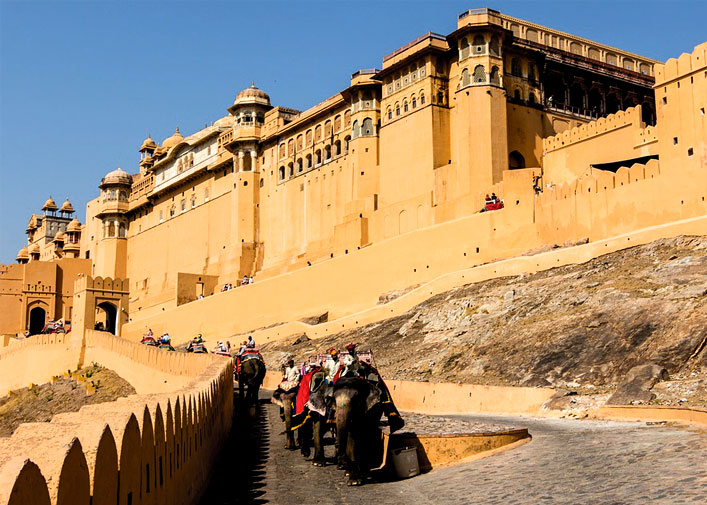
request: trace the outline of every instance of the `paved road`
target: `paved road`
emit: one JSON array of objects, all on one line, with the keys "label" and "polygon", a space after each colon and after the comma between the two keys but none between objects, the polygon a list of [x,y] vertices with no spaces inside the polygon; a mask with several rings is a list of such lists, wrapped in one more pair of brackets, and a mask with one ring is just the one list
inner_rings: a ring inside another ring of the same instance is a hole
[{"label": "paved road", "polygon": [[[275,405],[262,404],[235,428],[242,434],[253,433],[232,442],[234,450],[242,455],[238,463],[225,461],[220,464],[219,483],[227,482],[230,489],[240,489],[240,494],[212,492],[202,504],[269,504],[276,505],[325,504],[370,505],[455,504],[557,504],[590,505],[676,504],[707,503],[707,433],[640,424],[489,416],[463,416],[467,420],[504,425],[526,425],[534,438],[531,442],[513,450],[484,459],[444,468],[404,481],[374,482],[359,488],[347,488],[343,474],[332,465],[316,469],[297,452],[285,451],[281,425]],[[333,446],[328,446],[326,456],[333,456]],[[252,469],[245,463],[250,457],[255,464]]]}]

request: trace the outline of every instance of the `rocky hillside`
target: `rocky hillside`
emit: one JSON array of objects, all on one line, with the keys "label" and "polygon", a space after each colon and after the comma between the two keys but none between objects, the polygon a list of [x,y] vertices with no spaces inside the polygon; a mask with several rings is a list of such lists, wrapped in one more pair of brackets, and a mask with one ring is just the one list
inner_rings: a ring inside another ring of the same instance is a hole
[{"label": "rocky hillside", "polygon": [[707,404],[707,237],[679,237],[659,241],[604,256],[583,264],[563,267],[535,274],[504,278],[464,286],[433,297],[403,315],[323,339],[311,340],[295,335],[285,341],[266,345],[263,352],[273,369],[287,355],[302,358],[333,346],[341,348],[352,341],[374,350],[376,363],[385,377],[412,380],[544,386],[598,393],[611,391],[624,382],[627,372],[635,366],[653,363],[665,368],[676,387],[664,384],[658,388],[668,404],[680,400],[694,404]]}]

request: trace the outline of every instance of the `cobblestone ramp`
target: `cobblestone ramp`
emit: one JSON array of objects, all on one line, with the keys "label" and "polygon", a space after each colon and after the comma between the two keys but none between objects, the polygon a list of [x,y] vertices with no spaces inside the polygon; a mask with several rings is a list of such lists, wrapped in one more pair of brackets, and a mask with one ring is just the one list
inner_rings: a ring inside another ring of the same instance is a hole
[{"label": "cobblestone ramp", "polygon": [[461,419],[475,423],[511,426],[525,425],[533,436],[533,441],[515,449],[483,459],[446,467],[411,479],[396,481],[372,481],[360,488],[346,487],[344,474],[333,464],[333,447],[330,443],[325,449],[329,464],[323,468],[315,468],[296,451],[285,451],[283,429],[276,406],[261,401],[261,405],[247,416],[236,420],[233,433],[218,464],[211,489],[201,504],[248,504],[297,505],[301,504],[398,505],[405,503],[433,503],[441,505],[508,505],[543,504],[642,505],[648,503],[662,505],[707,503],[707,432],[689,431],[667,426],[649,426],[643,423],[624,423],[601,421],[574,421],[501,416],[465,416]]}]

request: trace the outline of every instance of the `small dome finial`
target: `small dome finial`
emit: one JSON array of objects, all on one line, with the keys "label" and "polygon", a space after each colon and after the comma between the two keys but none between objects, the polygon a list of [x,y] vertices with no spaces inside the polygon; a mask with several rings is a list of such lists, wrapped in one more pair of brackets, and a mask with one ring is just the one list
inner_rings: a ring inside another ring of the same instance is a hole
[{"label": "small dome finial", "polygon": [[179,134],[180,133],[179,128],[180,127],[176,127],[175,133]]},{"label": "small dome finial", "polygon": [[251,81],[251,86],[249,87],[254,88],[255,88],[254,81]]}]

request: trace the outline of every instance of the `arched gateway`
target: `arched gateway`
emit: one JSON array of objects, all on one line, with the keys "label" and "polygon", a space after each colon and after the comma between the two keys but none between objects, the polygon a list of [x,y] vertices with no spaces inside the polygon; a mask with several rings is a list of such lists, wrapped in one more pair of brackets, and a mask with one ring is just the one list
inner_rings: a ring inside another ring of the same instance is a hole
[{"label": "arched gateway", "polygon": [[128,323],[129,305],[128,280],[85,276],[76,279],[74,290],[72,332],[82,332],[86,329],[102,329],[113,334],[118,335],[123,324]]}]

